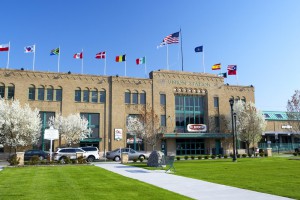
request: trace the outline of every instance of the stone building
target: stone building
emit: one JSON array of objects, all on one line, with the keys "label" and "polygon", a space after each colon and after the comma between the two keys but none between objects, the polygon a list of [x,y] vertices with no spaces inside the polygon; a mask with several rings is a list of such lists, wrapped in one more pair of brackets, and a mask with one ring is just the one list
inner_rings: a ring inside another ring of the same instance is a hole
[{"label": "stone building", "polygon": [[[133,135],[126,131],[126,117],[137,115],[144,106],[150,106],[160,118],[160,125],[165,127],[162,138],[156,148],[169,154],[184,155],[209,154],[213,153],[217,154],[222,153],[231,149],[229,140],[232,141],[230,133],[226,127],[228,123],[225,119],[230,113],[229,99],[248,101],[254,102],[254,86],[241,86],[225,84],[223,78],[213,74],[163,70],[153,71],[149,74],[149,78],[141,78],[114,76],[105,76],[47,72],[5,69],[0,69],[0,96],[8,99],[12,98],[17,99],[22,103],[27,103],[33,108],[39,108],[43,125],[40,142],[36,148],[49,150],[49,141],[43,139],[44,130],[48,127],[47,120],[51,117],[60,113],[64,116],[74,113],[79,113],[87,118],[89,122],[89,126],[93,131],[90,137],[81,141],[79,146],[97,146],[102,151],[109,151],[116,148],[128,146],[148,151],[153,149],[143,143],[143,139],[137,138],[133,139]],[[54,148],[65,145],[63,141],[54,141]],[[194,132],[187,131],[191,126]],[[138,143],[133,146],[133,141]],[[200,132],[199,127],[204,129]]]}]

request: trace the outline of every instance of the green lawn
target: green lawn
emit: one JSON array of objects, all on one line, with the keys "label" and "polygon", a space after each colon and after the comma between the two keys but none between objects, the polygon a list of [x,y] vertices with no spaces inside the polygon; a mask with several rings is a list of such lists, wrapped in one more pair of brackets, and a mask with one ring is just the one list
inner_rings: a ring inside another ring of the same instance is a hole
[{"label": "green lawn", "polygon": [[51,199],[60,200],[58,199],[68,200],[66,199],[74,200],[78,199],[82,200],[93,199],[132,199],[190,199],[188,198],[154,186],[131,179],[124,177],[94,166],[59,166],[33,167],[28,167],[6,168],[0,172],[0,200],[29,199],[27,200],[41,199],[46,200]]},{"label": "green lawn", "polygon": [[[280,158],[242,158],[238,159],[238,162],[232,162],[232,159],[202,160],[185,160],[175,161],[174,165],[176,169],[176,175],[179,175],[221,184],[267,193],[296,199],[300,199],[300,160],[290,160],[287,158]],[[133,165],[145,167],[145,164],[136,163]]]}]

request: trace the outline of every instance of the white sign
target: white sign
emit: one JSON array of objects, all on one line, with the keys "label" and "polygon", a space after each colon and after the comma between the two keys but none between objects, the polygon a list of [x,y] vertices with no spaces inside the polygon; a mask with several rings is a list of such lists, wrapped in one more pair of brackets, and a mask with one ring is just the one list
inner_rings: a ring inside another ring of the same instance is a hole
[{"label": "white sign", "polygon": [[188,132],[206,132],[207,128],[205,124],[188,124],[187,127]]},{"label": "white sign", "polygon": [[122,137],[123,133],[122,129],[115,129],[115,140],[122,140]]},{"label": "white sign", "polygon": [[44,139],[52,140],[59,139],[59,131],[57,129],[53,129],[49,128],[51,129],[45,129]]},{"label": "white sign", "polygon": [[291,129],[293,127],[290,125],[282,125],[282,129]]}]

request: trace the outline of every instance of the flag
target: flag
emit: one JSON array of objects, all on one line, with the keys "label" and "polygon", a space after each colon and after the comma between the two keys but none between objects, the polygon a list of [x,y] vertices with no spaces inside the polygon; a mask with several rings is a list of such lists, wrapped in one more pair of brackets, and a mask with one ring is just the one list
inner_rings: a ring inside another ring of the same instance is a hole
[{"label": "flag", "polygon": [[236,75],[237,71],[237,66],[235,65],[228,65],[227,69],[228,71],[228,75]]},{"label": "flag", "polygon": [[83,53],[81,52],[79,53],[75,53],[73,57],[73,58],[78,59],[82,59],[83,57]]},{"label": "flag", "polygon": [[106,57],[106,52],[100,52],[98,53],[97,53],[95,58],[98,59],[105,59]]},{"label": "flag", "polygon": [[164,42],[168,44],[179,43],[179,32],[177,32],[172,34],[171,34],[167,36],[163,39],[163,43]]},{"label": "flag", "polygon": [[217,63],[219,64],[216,64],[212,66],[212,70],[220,70],[221,68],[221,63]]},{"label": "flag", "polygon": [[0,44],[0,51],[9,51],[9,44]]},{"label": "flag", "polygon": [[117,62],[121,62],[126,61],[126,54],[118,56],[117,55],[115,61]]},{"label": "flag", "polygon": [[140,58],[137,58],[136,61],[137,66],[138,65],[147,63],[146,62],[146,58],[144,57]]},{"label": "flag", "polygon": [[219,73],[218,76],[219,77],[227,78],[227,73],[226,72],[224,73]]},{"label": "flag", "polygon": [[160,43],[161,44],[157,46],[157,49],[166,45],[166,43],[167,42],[163,41]]},{"label": "flag", "polygon": [[35,51],[35,45],[30,45],[32,46],[28,46],[24,47],[25,53],[34,53]]},{"label": "flag", "polygon": [[195,52],[203,52],[203,46],[200,46],[195,48]]},{"label": "flag", "polygon": [[52,49],[50,53],[50,55],[59,55],[60,49],[58,48],[54,49]]}]

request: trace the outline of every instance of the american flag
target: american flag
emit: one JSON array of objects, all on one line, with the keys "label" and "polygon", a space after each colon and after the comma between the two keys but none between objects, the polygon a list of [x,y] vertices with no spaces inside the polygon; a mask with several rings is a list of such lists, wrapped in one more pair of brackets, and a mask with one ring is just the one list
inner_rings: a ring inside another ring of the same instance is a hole
[{"label": "american flag", "polygon": [[106,52],[100,52],[98,53],[97,53],[95,58],[98,59],[104,59],[106,56]]},{"label": "american flag", "polygon": [[163,39],[163,42],[168,43],[166,44],[179,43],[179,32],[177,32],[172,34],[171,34],[167,36]]}]

